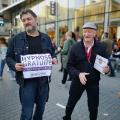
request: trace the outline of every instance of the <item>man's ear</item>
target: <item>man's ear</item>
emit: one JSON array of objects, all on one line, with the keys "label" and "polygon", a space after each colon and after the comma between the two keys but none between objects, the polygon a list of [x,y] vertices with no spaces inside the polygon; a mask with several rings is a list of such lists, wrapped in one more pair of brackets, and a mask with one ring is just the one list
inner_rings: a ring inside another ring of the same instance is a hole
[{"label": "man's ear", "polygon": [[37,24],[38,26],[39,24],[37,17],[36,19],[35,17]]}]

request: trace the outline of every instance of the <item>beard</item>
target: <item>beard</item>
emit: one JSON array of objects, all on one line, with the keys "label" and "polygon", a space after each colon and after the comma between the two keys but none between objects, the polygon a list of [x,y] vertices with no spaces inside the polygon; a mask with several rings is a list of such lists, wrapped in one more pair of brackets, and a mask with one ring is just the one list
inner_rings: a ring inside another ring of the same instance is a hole
[{"label": "beard", "polygon": [[35,32],[37,30],[36,26],[26,26],[25,29],[26,32],[31,33]]}]

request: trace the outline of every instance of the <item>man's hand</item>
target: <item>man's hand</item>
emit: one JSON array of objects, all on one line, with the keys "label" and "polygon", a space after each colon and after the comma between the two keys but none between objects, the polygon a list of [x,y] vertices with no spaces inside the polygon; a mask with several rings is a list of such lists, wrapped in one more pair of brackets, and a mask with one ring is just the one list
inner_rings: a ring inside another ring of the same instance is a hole
[{"label": "man's hand", "polygon": [[52,60],[52,64],[57,64],[58,62],[57,58],[53,58]]},{"label": "man's hand", "polygon": [[87,81],[86,76],[84,75],[89,75],[89,73],[82,72],[84,73],[80,73],[79,75],[80,83],[81,81],[82,85],[85,85]]},{"label": "man's hand", "polygon": [[110,70],[108,65],[105,65],[103,69],[103,71],[104,73],[108,73]]},{"label": "man's hand", "polygon": [[16,71],[22,71],[24,66],[22,63],[16,63],[15,65]]}]

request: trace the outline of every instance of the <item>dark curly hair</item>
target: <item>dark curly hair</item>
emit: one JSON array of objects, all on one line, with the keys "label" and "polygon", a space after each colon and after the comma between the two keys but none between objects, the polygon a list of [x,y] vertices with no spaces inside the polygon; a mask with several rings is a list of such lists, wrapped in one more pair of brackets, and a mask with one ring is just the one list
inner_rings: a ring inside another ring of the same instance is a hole
[{"label": "dark curly hair", "polygon": [[20,19],[21,19],[23,15],[29,13],[35,18],[37,18],[37,15],[30,9],[26,9],[28,8],[24,9],[23,9],[20,14]]}]

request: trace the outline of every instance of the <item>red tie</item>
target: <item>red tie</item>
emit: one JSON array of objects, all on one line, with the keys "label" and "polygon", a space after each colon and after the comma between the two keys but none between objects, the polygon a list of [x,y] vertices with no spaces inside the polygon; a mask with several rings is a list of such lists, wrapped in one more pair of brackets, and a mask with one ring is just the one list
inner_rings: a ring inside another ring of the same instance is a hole
[{"label": "red tie", "polygon": [[90,63],[90,60],[92,52],[92,46],[90,49],[89,54],[87,51],[88,47],[87,50],[84,46],[85,50],[86,56],[89,63]]}]

